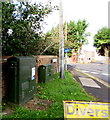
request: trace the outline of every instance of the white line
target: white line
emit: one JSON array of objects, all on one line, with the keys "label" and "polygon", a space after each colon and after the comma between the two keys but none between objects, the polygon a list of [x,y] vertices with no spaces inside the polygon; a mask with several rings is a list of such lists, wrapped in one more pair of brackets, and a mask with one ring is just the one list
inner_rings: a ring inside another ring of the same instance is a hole
[{"label": "white line", "polygon": [[98,74],[100,73],[94,72],[89,72],[94,74]]},{"label": "white line", "polygon": [[84,72],[79,69],[75,69],[80,72],[81,72],[86,75],[95,80],[101,83],[107,87],[110,88],[110,84],[100,79],[89,74]]},{"label": "white line", "polygon": [[110,74],[104,73],[101,74],[107,76]]},{"label": "white line", "polygon": [[90,71],[82,70],[82,72],[90,73],[95,74],[99,74],[107,76],[110,74],[104,73],[100,73],[96,72],[92,71],[94,72]]},{"label": "white line", "polygon": [[83,86],[92,87],[97,88],[101,88],[95,81],[90,78],[86,78],[80,77],[79,78]]}]

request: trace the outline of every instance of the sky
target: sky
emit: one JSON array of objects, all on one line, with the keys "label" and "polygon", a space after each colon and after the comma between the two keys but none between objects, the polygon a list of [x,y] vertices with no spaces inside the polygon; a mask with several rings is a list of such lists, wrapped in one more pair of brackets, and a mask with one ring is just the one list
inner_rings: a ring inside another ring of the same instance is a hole
[{"label": "sky", "polygon": [[[85,19],[89,25],[86,32],[90,32],[92,36],[88,37],[89,45],[88,45],[84,48],[90,49],[90,46],[92,50],[93,48],[92,49],[93,43],[93,37],[97,32],[97,31],[103,27],[108,26],[108,3],[110,0],[62,0],[63,4],[63,18],[64,16],[63,21],[67,20],[65,21],[69,22],[71,19],[71,21],[75,21],[77,22],[80,18],[81,20]],[[45,29],[43,30],[46,32],[50,30],[52,29],[50,28],[57,26],[59,23],[59,11],[55,11],[50,15],[45,20],[47,24],[47,25],[44,26]],[[44,3],[48,2],[49,0],[31,0],[32,2],[36,2],[36,3],[40,1],[40,2],[44,2]],[[51,0],[50,1],[52,1],[53,5],[59,5],[59,0]]]}]

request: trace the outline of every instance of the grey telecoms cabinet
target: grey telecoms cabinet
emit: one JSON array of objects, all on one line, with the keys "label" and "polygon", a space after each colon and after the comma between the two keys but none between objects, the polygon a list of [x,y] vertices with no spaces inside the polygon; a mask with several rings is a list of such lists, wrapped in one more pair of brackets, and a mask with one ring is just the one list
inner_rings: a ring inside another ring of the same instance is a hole
[{"label": "grey telecoms cabinet", "polygon": [[22,105],[24,104],[30,99],[34,96],[36,89],[36,78],[35,80],[36,74],[36,59],[33,57],[21,56],[19,57],[12,57],[7,60],[8,70],[8,75],[9,73],[8,79],[9,77],[8,82],[9,82],[8,87],[8,101],[12,103],[19,104],[17,105]]}]

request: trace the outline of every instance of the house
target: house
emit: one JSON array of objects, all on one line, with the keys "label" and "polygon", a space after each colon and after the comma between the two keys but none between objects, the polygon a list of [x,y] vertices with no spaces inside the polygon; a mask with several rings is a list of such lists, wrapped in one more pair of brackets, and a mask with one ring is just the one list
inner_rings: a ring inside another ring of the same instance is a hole
[{"label": "house", "polygon": [[81,52],[78,57],[78,63],[88,63],[96,61],[95,60],[95,51],[81,50]]}]

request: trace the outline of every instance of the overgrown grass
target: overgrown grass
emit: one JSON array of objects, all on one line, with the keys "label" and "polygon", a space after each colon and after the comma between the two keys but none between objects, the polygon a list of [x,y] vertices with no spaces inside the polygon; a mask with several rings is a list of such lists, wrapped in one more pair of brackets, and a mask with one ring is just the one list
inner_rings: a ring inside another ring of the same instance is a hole
[{"label": "overgrown grass", "polygon": [[80,85],[80,84],[76,82],[73,78],[73,77],[70,72],[65,72],[65,79],[61,79],[59,78],[59,74],[55,74],[54,76],[54,80],[50,82],[43,84],[38,84],[37,87],[37,93],[35,97],[42,99],[45,99],[54,101],[54,103],[48,109],[44,111],[40,110],[29,110],[28,108],[22,107],[17,107],[13,110],[15,111],[14,113],[10,115],[4,116],[6,118],[63,118],[64,114],[63,107],[63,100],[72,100],[89,101],[93,101],[96,99],[93,97],[88,95],[83,89]]}]

